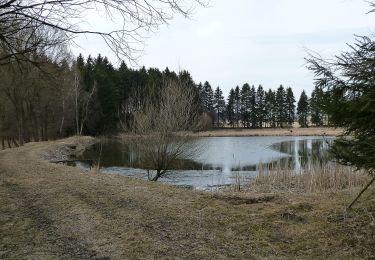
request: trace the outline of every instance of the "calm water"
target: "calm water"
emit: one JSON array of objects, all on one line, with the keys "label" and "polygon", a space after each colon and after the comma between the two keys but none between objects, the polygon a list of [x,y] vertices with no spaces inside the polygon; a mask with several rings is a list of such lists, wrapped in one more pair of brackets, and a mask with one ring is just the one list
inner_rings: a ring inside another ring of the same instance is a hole
[{"label": "calm water", "polygon": [[[240,178],[248,178],[257,174],[257,165],[261,163],[265,166],[272,168],[282,164],[283,167],[287,166],[298,171],[304,167],[307,161],[312,160],[317,160],[323,163],[329,159],[327,151],[329,144],[334,138],[310,137],[209,137],[195,140],[196,145],[203,147],[202,151],[192,160],[185,160],[177,165],[164,177],[159,180],[162,182],[170,183],[181,186],[186,186],[198,189],[213,189],[219,186],[228,185],[233,183]],[[130,144],[111,141],[107,141],[102,144],[102,151],[100,160],[100,164],[104,172],[124,175],[139,178],[146,178],[146,172],[142,167],[138,159],[141,155],[136,153]],[[99,144],[93,146],[78,157],[77,166],[85,168],[90,168],[92,163],[98,161],[100,146]]]}]

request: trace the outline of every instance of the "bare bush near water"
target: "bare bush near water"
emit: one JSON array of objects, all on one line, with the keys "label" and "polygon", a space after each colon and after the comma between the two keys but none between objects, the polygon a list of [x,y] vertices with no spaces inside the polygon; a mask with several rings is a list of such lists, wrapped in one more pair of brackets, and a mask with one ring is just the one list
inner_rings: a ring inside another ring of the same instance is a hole
[{"label": "bare bush near water", "polygon": [[200,146],[193,142],[187,131],[193,131],[199,128],[199,113],[195,98],[194,89],[180,81],[167,81],[163,89],[161,97],[156,102],[151,98],[145,102],[140,110],[134,113],[134,121],[133,132],[137,138],[132,138],[142,157],[141,159],[144,166],[148,171],[148,176],[149,180],[156,181],[166,173],[174,163],[181,159],[190,159],[199,152]]},{"label": "bare bush near water", "polygon": [[[243,189],[259,192],[281,192],[279,191],[302,193],[308,193],[332,191],[336,191],[355,188],[362,187],[368,182],[369,178],[368,174],[364,171],[358,171],[351,167],[342,165],[335,162],[329,162],[325,164],[322,164],[318,162],[308,162],[305,168],[298,171],[290,168],[289,166],[278,163],[276,167],[272,169],[260,163],[258,167],[258,174],[257,176],[246,181],[242,180],[243,184]],[[236,185],[235,189],[238,191],[239,184],[236,181]]]}]

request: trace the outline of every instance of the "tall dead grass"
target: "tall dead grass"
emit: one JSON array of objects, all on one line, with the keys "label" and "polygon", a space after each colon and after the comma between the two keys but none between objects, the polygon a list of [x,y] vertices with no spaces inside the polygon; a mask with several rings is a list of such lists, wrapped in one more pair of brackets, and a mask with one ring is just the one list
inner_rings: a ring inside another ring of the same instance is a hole
[{"label": "tall dead grass", "polygon": [[364,186],[369,180],[369,176],[367,172],[363,171],[358,171],[351,167],[342,165],[335,162],[328,162],[323,164],[318,162],[307,162],[305,166],[299,170],[292,169],[286,165],[278,164],[274,168],[259,164],[258,171],[258,175],[250,179],[248,188],[253,191],[266,192],[273,192],[282,191],[307,193],[344,190]]}]

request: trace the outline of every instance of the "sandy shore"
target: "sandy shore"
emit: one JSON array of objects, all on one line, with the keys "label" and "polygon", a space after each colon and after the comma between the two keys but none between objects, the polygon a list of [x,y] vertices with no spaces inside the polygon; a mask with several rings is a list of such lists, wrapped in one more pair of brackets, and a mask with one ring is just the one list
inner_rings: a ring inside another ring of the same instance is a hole
[{"label": "sandy shore", "polygon": [[93,141],[91,137],[81,138],[71,138],[53,142],[28,143],[23,147],[0,151],[0,259],[292,259],[335,259],[372,258],[375,253],[375,230],[374,221],[375,189],[371,190],[352,212],[346,212],[345,208],[358,190],[346,191],[337,193],[309,194],[265,194],[239,193],[217,194],[198,192],[161,184],[132,179],[116,175],[84,171],[78,168],[50,163],[44,159],[46,155],[68,145],[72,150]]},{"label": "sandy shore", "polygon": [[218,137],[241,136],[336,136],[340,135],[343,131],[339,128],[317,127],[311,127],[309,128],[274,128],[252,129],[242,129],[244,128],[236,129],[232,129],[228,128],[224,129],[217,129],[209,131],[205,131],[199,132],[192,134],[193,136],[204,137]]}]

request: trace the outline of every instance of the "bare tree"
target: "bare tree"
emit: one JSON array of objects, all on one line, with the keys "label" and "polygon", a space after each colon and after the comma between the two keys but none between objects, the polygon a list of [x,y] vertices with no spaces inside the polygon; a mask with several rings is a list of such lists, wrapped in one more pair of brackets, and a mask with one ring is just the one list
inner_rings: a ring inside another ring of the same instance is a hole
[{"label": "bare tree", "polygon": [[[17,138],[20,145],[31,140],[37,141],[42,140],[46,140],[52,137],[56,137],[56,134],[61,133],[71,125],[73,105],[73,97],[71,89],[73,89],[72,82],[70,74],[71,70],[68,64],[61,66],[44,55],[39,57],[34,57],[35,61],[40,62],[38,68],[26,62],[12,63],[7,66],[0,66],[0,135],[6,139],[10,139]],[[62,117],[62,124],[55,119]],[[63,102],[65,107],[60,107]]]},{"label": "bare tree", "polygon": [[85,91],[82,86],[79,73],[76,68],[74,74],[74,81],[73,85],[74,93],[74,102],[75,114],[76,134],[78,135],[82,135],[85,124],[87,121],[89,112],[89,108],[91,101],[92,103],[92,98],[97,89],[96,85],[97,85],[95,80],[94,83],[89,92]]},{"label": "bare tree", "polygon": [[[206,5],[200,0],[83,0],[0,0],[0,64],[8,62],[15,59],[20,60],[30,60],[28,54],[42,48],[48,48],[60,43],[71,42],[77,35],[86,34],[93,34],[101,37],[120,59],[125,58],[129,60],[134,60],[142,49],[142,44],[146,33],[171,20],[176,13],[188,17],[196,5]],[[88,13],[93,11],[99,14],[105,13],[106,19],[117,27],[109,31],[94,31],[87,24]]]},{"label": "bare tree", "polygon": [[181,82],[172,81],[168,81],[163,88],[160,100],[152,102],[149,100],[143,104],[143,109],[134,113],[134,131],[137,138],[133,138],[140,151],[142,164],[147,168],[149,180],[156,181],[166,173],[177,160],[181,159],[190,159],[199,152],[200,147],[196,143],[192,142],[192,138],[189,135],[188,131],[192,131],[198,128],[198,120],[199,116],[195,98],[194,90]]}]

